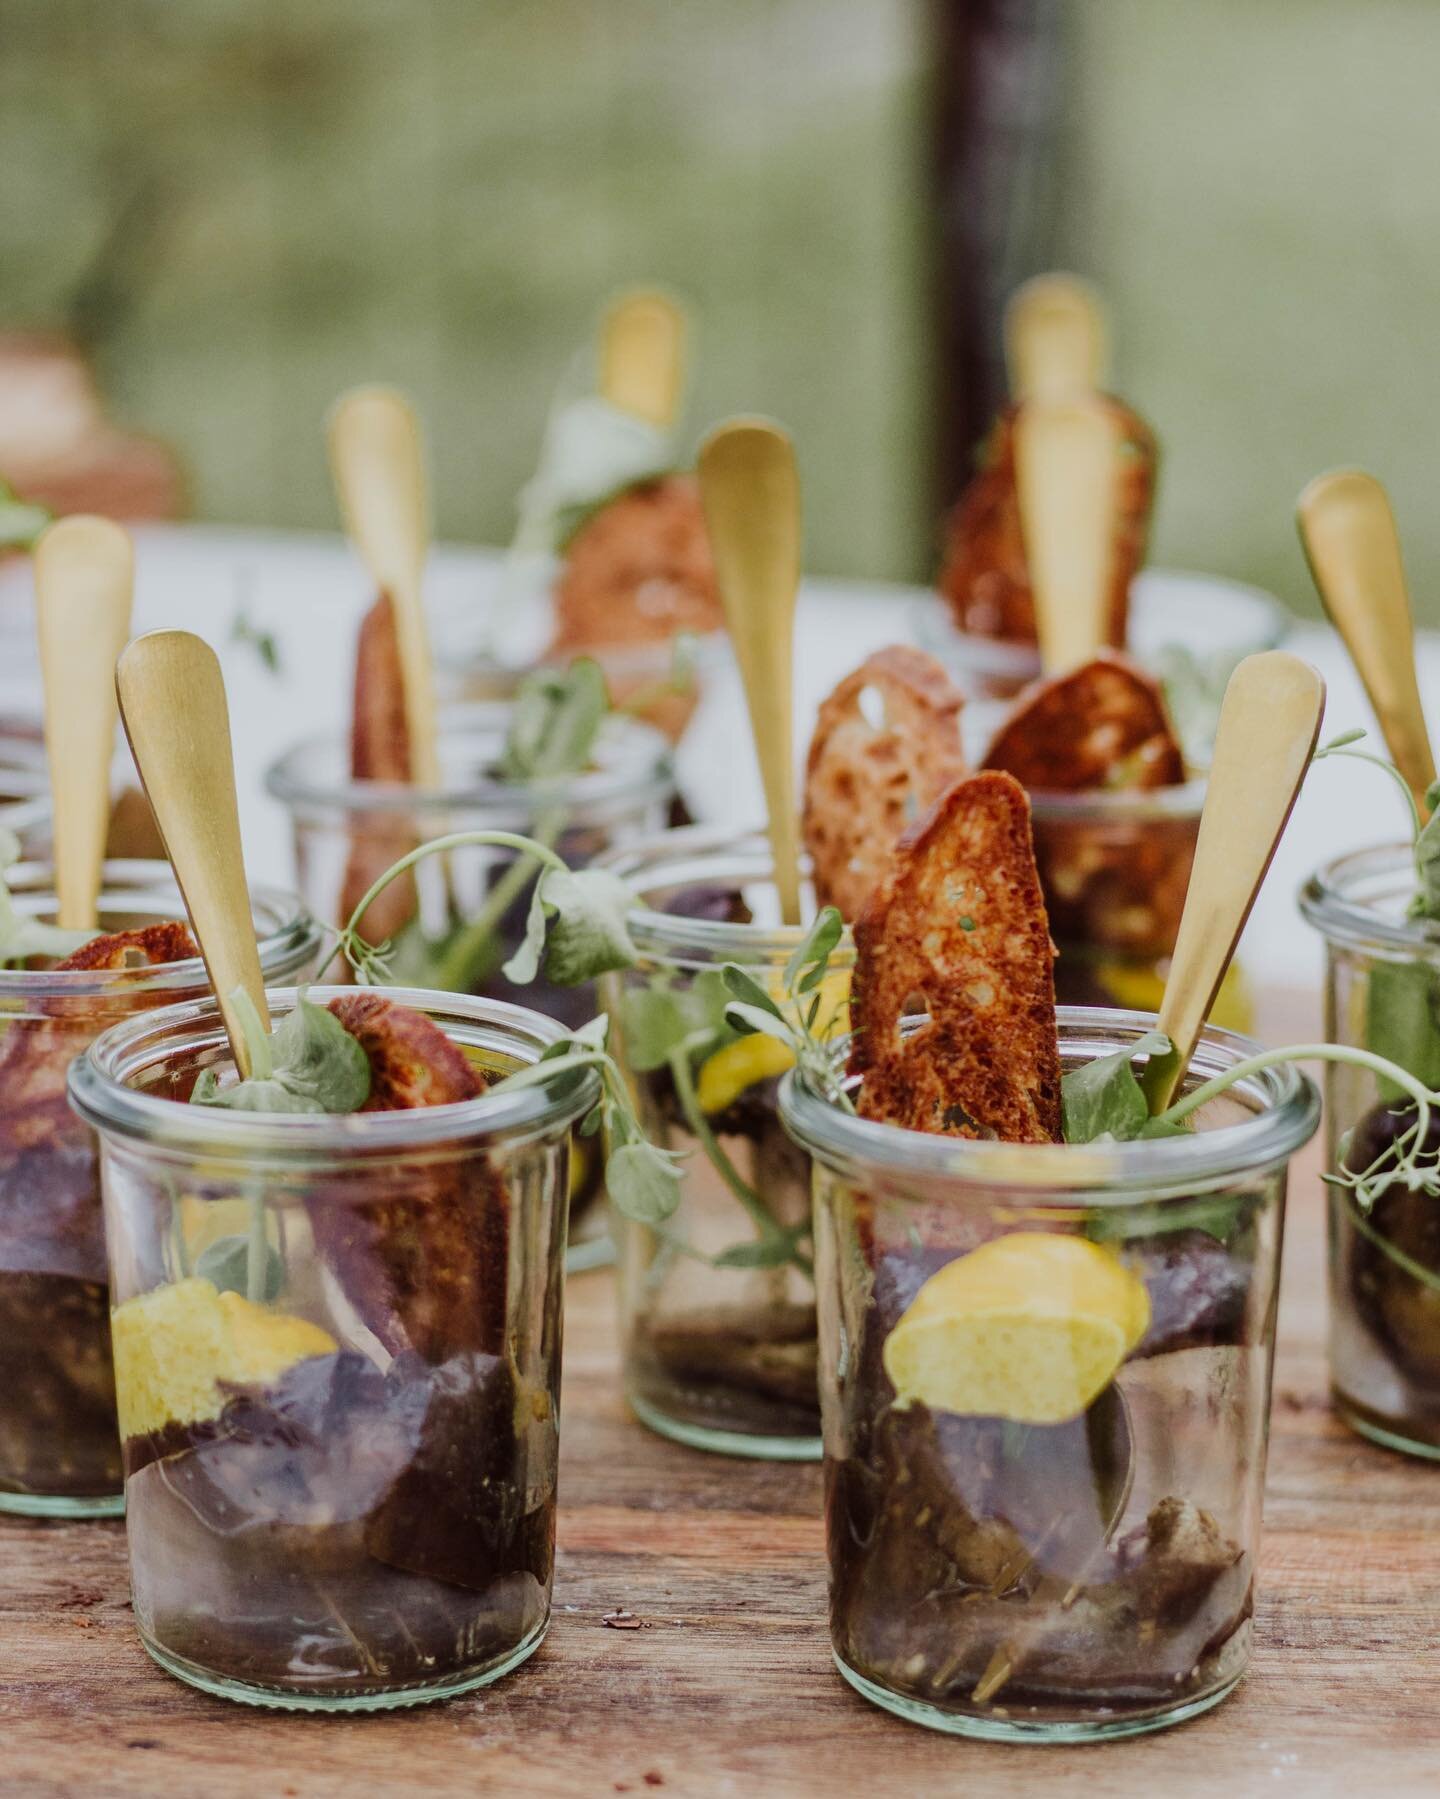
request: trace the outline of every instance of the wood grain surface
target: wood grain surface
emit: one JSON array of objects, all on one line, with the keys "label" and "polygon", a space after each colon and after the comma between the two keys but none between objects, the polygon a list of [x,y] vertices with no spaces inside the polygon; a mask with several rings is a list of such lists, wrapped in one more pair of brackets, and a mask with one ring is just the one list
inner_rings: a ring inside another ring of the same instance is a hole
[{"label": "wood grain surface", "polygon": [[[534,1660],[496,1687],[445,1704],[372,1718],[327,1719],[252,1712],[190,1691],[150,1664],[131,1629],[122,1526],[0,1523],[0,1790],[9,1795],[327,1796],[525,1794],[527,1799],[606,1794],[742,1795],[1087,1794],[1145,1795],[1383,1794],[1390,1799],[1440,1790],[1440,1470],[1369,1446],[1343,1429],[1328,1411],[1324,1340],[1323,1196],[1313,1147],[1293,1176],[1255,1659],[1248,1680],[1218,1711],[1164,1734],[1110,1745],[1053,1749],[963,1743],[911,1727],[866,1705],[834,1673],[827,1644],[819,1469],[730,1462],[661,1442],[629,1419],[619,1395],[610,1275],[586,1274],[570,1282],[558,1562],[551,1633]],[[621,1610],[642,1621],[637,1629],[604,1622]]]}]

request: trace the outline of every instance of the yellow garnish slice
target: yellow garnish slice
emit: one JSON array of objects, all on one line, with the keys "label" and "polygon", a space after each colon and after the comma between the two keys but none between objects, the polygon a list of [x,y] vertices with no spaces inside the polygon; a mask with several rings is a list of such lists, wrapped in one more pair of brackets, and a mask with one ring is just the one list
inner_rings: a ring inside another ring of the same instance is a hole
[{"label": "yellow garnish slice", "polygon": [[883,1363],[901,1404],[918,1401],[938,1410],[1040,1424],[1058,1423],[1081,1415],[1110,1382],[1149,1325],[1150,1307],[1144,1284],[1114,1253],[1084,1238],[1039,1232],[1017,1232],[994,1240],[946,1265],[926,1282],[888,1336],[883,1349]]},{"label": "yellow garnish slice", "polygon": [[209,1280],[189,1277],[128,1300],[112,1312],[112,1334],[120,1430],[122,1438],[220,1416],[225,1400],[218,1383],[269,1382],[300,1359],[333,1352],[338,1346],[329,1333],[302,1318],[270,1311],[230,1292],[220,1293]]}]

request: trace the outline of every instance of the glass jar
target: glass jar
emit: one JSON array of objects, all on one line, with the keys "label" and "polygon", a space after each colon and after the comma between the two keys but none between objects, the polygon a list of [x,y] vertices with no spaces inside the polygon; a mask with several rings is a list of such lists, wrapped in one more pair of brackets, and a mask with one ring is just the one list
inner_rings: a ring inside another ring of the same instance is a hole
[{"label": "glass jar", "polygon": [[[111,970],[0,969],[0,1395],[0,1511],[73,1518],[122,1512],[120,1448],[116,1429],[102,1209],[94,1137],[66,1103],[66,1068],[101,1031],[137,1013],[210,991],[204,964],[196,957],[173,963]],[[168,863],[107,862],[99,904],[99,927],[108,933],[185,917]],[[320,930],[296,898],[267,888],[251,895],[262,966],[270,979],[293,980],[312,973],[320,946]],[[22,863],[8,872],[17,912],[53,922],[58,910],[49,866]]]},{"label": "glass jar", "polygon": [[39,856],[49,851],[52,828],[50,786],[43,740],[37,724],[33,729],[23,720],[0,719],[0,827],[14,834],[26,855]]},{"label": "glass jar", "polygon": [[[1344,1188],[1330,1191],[1330,1364],[1333,1399],[1340,1414],[1359,1433],[1390,1448],[1440,1461],[1440,1201],[1397,1184],[1379,1196],[1367,1214]],[[1440,924],[1406,916],[1417,885],[1413,847],[1399,843],[1346,854],[1315,873],[1300,890],[1300,911],[1325,939],[1327,962],[1326,1037],[1333,1042],[1362,1048],[1399,1064],[1431,1088],[1440,1085]],[[1414,1117],[1414,1108],[1368,1071],[1348,1064],[1326,1064],[1327,1165],[1365,1168]]]},{"label": "glass jar", "polygon": [[[797,1073],[780,1088],[784,1123],[816,1163],[816,1235],[833,1650],[842,1675],[866,1697],[903,1717],[956,1734],[1015,1740],[1070,1741],[1141,1733],[1204,1711],[1233,1689],[1249,1659],[1287,1163],[1318,1126],[1319,1096],[1306,1076],[1286,1065],[1250,1077],[1202,1109],[1194,1135],[1121,1144],[1023,1146],[925,1135],[848,1115]],[[1062,1007],[1058,1017],[1063,1064],[1073,1067],[1137,1041],[1154,1016]],[[1211,1029],[1198,1045],[1186,1086],[1231,1068],[1256,1046]],[[934,1329],[930,1385],[911,1374],[916,1344]]]},{"label": "glass jar", "polygon": [[[1279,646],[1289,630],[1289,615],[1274,597],[1253,586],[1200,572],[1149,568],[1140,571],[1131,584],[1127,649],[1141,665],[1162,680],[1188,751],[1197,757],[1208,751],[1226,682],[1237,663],[1247,655]],[[1042,674],[1037,644],[960,631],[949,603],[933,590],[917,599],[911,611],[916,642],[943,662],[968,696],[1009,699]]]},{"label": "glass jar", "polygon": [[[147,1651],[172,1674],[212,1694],[298,1711],[373,1710],[439,1698],[493,1681],[532,1653],[548,1625],[553,1558],[565,1224],[571,1125],[595,1104],[599,1082],[587,1071],[457,1104],[340,1116],[273,1116],[183,1105],[200,1071],[227,1056],[214,999],[151,1012],[108,1031],[72,1069],[72,1101],[100,1135],[135,1621]],[[535,1061],[562,1032],[553,1022],[506,1003],[398,989],[393,997],[427,1015],[482,1068],[501,1072]],[[293,992],[271,993],[273,1015],[290,1010]],[[317,1004],[346,990],[312,989]]]},{"label": "glass jar", "polygon": [[[736,1036],[724,1023],[723,965],[732,961],[779,995],[786,963],[806,931],[780,925],[769,846],[764,838],[725,827],[692,827],[669,832],[606,859],[641,899],[627,919],[639,962],[604,983],[613,1049],[635,1094],[640,1117],[652,1142],[685,1153],[681,1207],[661,1231],[612,1215],[620,1263],[619,1292],[626,1396],[637,1416],[654,1430],[690,1446],[736,1455],[811,1460],[820,1458],[814,1284],[810,1240],[810,1164],[780,1125],[776,1092],[789,1055],[773,1038]],[[847,938],[832,955],[827,1005],[842,1026],[853,954]]]},{"label": "glass jar", "polygon": [[[442,713],[440,753],[446,783],[441,791],[350,778],[348,744],[338,736],[309,740],[292,749],[268,770],[266,787],[290,812],[301,892],[318,917],[341,924],[373,880],[416,845],[450,832],[504,830],[548,842],[574,868],[586,866],[608,849],[663,826],[675,791],[668,747],[659,733],[631,719],[613,715],[603,726],[591,769],[577,776],[519,786],[497,776],[511,712],[502,702]],[[397,984],[513,1000],[577,1028],[595,1016],[599,1002],[593,985],[559,987],[539,977],[517,988],[500,971],[523,937],[536,862],[506,848],[466,847],[420,865],[414,879],[395,882],[361,927],[371,943],[391,939],[390,967]],[[601,1204],[602,1170],[593,1139],[576,1144],[570,1271],[608,1259]]]}]

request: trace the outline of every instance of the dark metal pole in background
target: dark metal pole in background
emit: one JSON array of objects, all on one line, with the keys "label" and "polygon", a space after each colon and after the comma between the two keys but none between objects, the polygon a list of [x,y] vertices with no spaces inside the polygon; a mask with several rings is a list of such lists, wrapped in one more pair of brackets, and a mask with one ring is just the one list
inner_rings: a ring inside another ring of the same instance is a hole
[{"label": "dark metal pole in background", "polygon": [[938,384],[934,420],[933,482],[936,516],[951,504],[968,478],[977,446],[1006,393],[1000,328],[1005,300],[1017,283],[1051,265],[1055,240],[1063,0],[931,0],[933,67],[929,171],[934,204],[933,271]]}]

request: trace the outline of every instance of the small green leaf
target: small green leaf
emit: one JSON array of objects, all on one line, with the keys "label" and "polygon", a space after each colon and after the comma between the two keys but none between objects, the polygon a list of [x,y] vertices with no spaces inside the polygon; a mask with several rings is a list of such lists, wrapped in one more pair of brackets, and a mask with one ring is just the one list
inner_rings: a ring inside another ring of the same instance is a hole
[{"label": "small green leaf", "polygon": [[[726,964],[721,971],[727,991],[733,1001],[738,1001],[748,1008],[770,1013],[774,1018],[783,1020],[783,1015],[777,1003],[769,993],[743,969],[734,964]],[[727,1016],[730,1009],[727,1004]]]},{"label": "small green leaf", "polygon": [[29,549],[54,516],[45,506],[22,500],[8,483],[0,478],[0,549]]},{"label": "small green leaf", "polygon": [[733,1000],[727,1008],[727,1018],[735,1028],[743,1034],[759,1033],[769,1036],[797,1051],[801,1040],[791,1025],[776,1013]]},{"label": "small green leaf", "polygon": [[549,867],[542,874],[533,891],[524,940],[503,968],[507,979],[521,985],[535,978],[543,948],[546,977],[557,985],[570,986],[593,980],[599,975],[633,966],[638,957],[628,932],[627,917],[634,899],[624,881],[606,869],[572,871]]},{"label": "small green leaf", "polygon": [[502,968],[506,979],[517,985],[528,985],[537,975],[545,945],[547,912],[541,890],[543,882],[538,879],[532,891],[526,922],[525,934],[520,944]]},{"label": "small green leaf", "polygon": [[608,708],[606,682],[599,664],[590,658],[577,658],[565,670],[541,669],[526,677],[511,704],[509,732],[499,765],[504,778],[519,783],[583,772],[592,759],[595,742]]},{"label": "small green leaf", "polygon": [[1085,1143],[1106,1139],[1124,1143],[1147,1135],[1168,1135],[1181,1127],[1166,1125],[1155,1131],[1146,1130],[1151,1123],[1148,1107],[1131,1062],[1137,1054],[1161,1055],[1170,1052],[1170,1040],[1160,1032],[1149,1032],[1128,1047],[1107,1056],[1099,1057],[1065,1074],[1062,1080],[1062,1108],[1064,1136],[1067,1143]]},{"label": "small green leaf", "polygon": [[239,995],[236,1002],[250,1046],[252,1067],[263,1071],[257,1076],[222,1087],[215,1069],[204,1070],[192,1093],[191,1104],[266,1114],[345,1114],[358,1111],[370,1095],[371,1071],[365,1051],[332,1013],[311,1003],[301,992],[294,1009],[268,1039],[247,996]]},{"label": "small green leaf", "polygon": [[679,1172],[672,1155],[643,1140],[628,1142],[611,1152],[606,1164],[606,1187],[610,1199],[625,1216],[637,1222],[649,1224],[660,1224],[673,1215],[680,1203],[681,1187]]},{"label": "small green leaf", "polygon": [[[232,1291],[247,1297],[249,1290],[250,1239],[242,1235],[221,1237],[208,1246],[196,1260],[193,1273],[197,1276],[208,1280],[220,1291]],[[262,1291],[263,1302],[270,1303],[278,1297],[284,1282],[284,1266],[279,1253],[267,1243]]]},{"label": "small green leaf", "polygon": [[791,956],[786,966],[784,979],[787,988],[807,992],[824,979],[830,957],[843,935],[843,919],[838,909],[828,905],[820,911],[803,940]]}]

